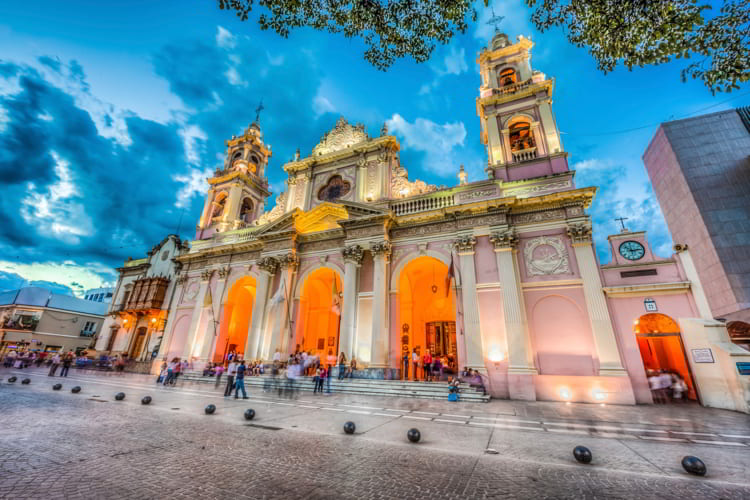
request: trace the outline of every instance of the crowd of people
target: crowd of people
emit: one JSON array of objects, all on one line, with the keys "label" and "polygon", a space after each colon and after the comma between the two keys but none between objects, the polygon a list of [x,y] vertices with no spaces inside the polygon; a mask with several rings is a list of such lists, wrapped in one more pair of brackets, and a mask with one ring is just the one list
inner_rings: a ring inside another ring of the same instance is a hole
[{"label": "crowd of people", "polygon": [[672,402],[686,402],[688,398],[687,395],[689,388],[683,377],[675,371],[663,370],[647,370],[647,378],[653,398],[654,404],[666,404]]},{"label": "crowd of people", "polygon": [[417,381],[421,380],[426,381],[440,381],[449,380],[457,373],[455,360],[453,356],[445,355],[444,356],[432,355],[428,348],[422,356],[417,352],[417,348],[414,348],[411,353],[405,352],[402,357],[402,378],[407,381],[411,372],[413,381]]},{"label": "crowd of people", "polygon": [[23,369],[33,366],[40,367],[44,364],[49,367],[48,376],[55,376],[58,368],[61,368],[59,376],[64,377],[68,376],[69,370],[79,357],[71,350],[67,352],[13,351],[7,353],[3,360],[3,367],[10,368]]}]

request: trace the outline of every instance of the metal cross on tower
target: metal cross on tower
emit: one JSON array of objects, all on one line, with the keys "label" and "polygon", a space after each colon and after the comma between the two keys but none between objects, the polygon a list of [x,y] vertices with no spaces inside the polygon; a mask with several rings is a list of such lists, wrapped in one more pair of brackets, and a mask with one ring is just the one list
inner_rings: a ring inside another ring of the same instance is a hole
[{"label": "metal cross on tower", "polygon": [[627,229],[624,224],[624,221],[629,219],[628,218],[621,217],[619,218],[613,219],[620,222],[622,227],[622,232],[627,231]]},{"label": "metal cross on tower", "polygon": [[500,31],[498,26],[504,18],[506,16],[497,16],[494,12],[494,7],[491,7],[492,16],[486,24],[494,26],[496,34]]},{"label": "metal cross on tower", "polygon": [[265,109],[264,108],[262,102],[262,98],[257,108],[255,109],[256,113],[256,117],[255,122],[259,124],[259,120],[260,112]]}]

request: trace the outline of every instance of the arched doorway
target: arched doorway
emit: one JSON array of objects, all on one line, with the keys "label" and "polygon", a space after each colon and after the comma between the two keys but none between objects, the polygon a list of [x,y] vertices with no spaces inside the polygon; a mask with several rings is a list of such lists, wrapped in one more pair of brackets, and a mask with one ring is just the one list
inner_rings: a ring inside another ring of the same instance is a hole
[{"label": "arched doorway", "polygon": [[135,335],[130,352],[128,354],[128,358],[136,360],[140,358],[141,352],[145,346],[146,337],[147,331],[147,327],[139,327],[136,331]]},{"label": "arched doorway", "polygon": [[303,284],[301,293],[296,326],[296,348],[320,356],[321,362],[325,362],[325,357],[330,353],[337,356],[339,352],[340,310],[342,294],[342,281],[339,273],[332,269],[326,268],[319,268],[307,275]]},{"label": "arched doorway", "polygon": [[663,314],[651,313],[642,316],[635,322],[634,329],[647,377],[652,377],[663,371],[679,376],[687,386],[686,397],[691,400],[698,400],[695,386],[682,343],[679,326],[672,318]]},{"label": "arched doorway", "polygon": [[256,293],[256,279],[251,276],[246,276],[237,280],[230,290],[224,306],[218,339],[215,347],[214,362],[223,362],[229,353],[233,353],[243,357],[248,333],[252,318],[253,307]]},{"label": "arched doorway", "polygon": [[[404,267],[399,276],[399,320],[401,328],[399,342],[400,346],[402,378],[414,377],[413,372],[406,373],[403,360],[404,356],[411,357],[412,352],[416,351],[421,359],[428,349],[434,357],[440,357],[444,376],[457,372],[459,365],[456,330],[455,290],[446,287],[446,277],[448,273],[448,266],[436,258],[429,256],[420,256],[411,261]],[[420,371],[418,378],[423,379],[425,374]],[[409,370],[414,370],[410,360]]]}]

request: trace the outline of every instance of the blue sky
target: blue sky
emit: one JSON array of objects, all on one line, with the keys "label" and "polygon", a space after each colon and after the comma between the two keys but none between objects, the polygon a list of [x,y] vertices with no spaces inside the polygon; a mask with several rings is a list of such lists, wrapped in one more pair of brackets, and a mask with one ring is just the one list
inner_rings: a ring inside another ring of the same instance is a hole
[{"label": "blue sky", "polygon": [[[242,131],[255,117],[254,109],[262,97],[265,110],[260,118],[266,141],[274,147],[268,175],[275,195],[283,189],[283,166],[298,146],[305,156],[341,115],[364,124],[374,136],[386,120],[402,144],[402,160],[411,177],[435,184],[455,184],[459,164],[464,163],[473,181],[481,179],[485,157],[475,105],[480,79],[474,59],[493,31],[484,23],[490,14],[480,5],[480,21],[446,46],[439,46],[428,64],[402,60],[386,72],[377,71],[362,59],[362,43],[304,29],[284,39],[218,9],[213,1],[192,2],[131,0],[102,2],[69,0],[65,2],[37,1],[32,8],[18,2],[0,3],[0,179],[4,190],[0,205],[0,290],[32,282],[76,292],[116,281],[115,268],[130,255],[137,259],[170,232],[191,239],[203,201],[205,179],[223,160],[224,140]],[[603,263],[610,259],[605,237],[618,229],[613,217],[624,216],[631,230],[648,230],[653,249],[662,256],[668,256],[671,242],[640,158],[659,122],[748,104],[748,85],[733,93],[712,95],[700,82],[681,83],[678,73],[684,62],[601,74],[586,51],[569,45],[559,31],[539,35],[531,27],[525,2],[494,0],[495,13],[506,16],[501,28],[513,38],[520,33],[535,40],[531,65],[556,79],[554,109],[578,184],[601,187],[592,209],[598,252]]]}]

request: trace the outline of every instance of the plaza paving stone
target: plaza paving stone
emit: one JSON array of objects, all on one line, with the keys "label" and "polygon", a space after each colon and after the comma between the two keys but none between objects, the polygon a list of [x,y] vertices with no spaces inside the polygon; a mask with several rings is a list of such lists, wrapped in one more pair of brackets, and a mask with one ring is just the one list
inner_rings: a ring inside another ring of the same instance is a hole
[{"label": "plaza paving stone", "polygon": [[[156,387],[150,377],[101,375],[71,372],[70,379],[48,378],[43,373],[23,370],[33,378],[30,386],[5,383],[12,371],[0,371],[0,498],[282,498],[287,499],[362,498],[750,498],[750,438],[720,437],[725,430],[733,436],[750,436],[748,415],[696,407],[623,407],[506,401],[467,405],[386,398],[300,395],[297,399],[282,399],[254,390],[249,401],[226,399],[213,386],[189,384],[175,388]],[[680,468],[680,458],[693,453],[706,461],[710,472],[704,479],[688,475]],[[579,443],[590,447],[595,461],[587,467],[574,462],[571,449]],[[406,429],[418,426],[424,438],[417,445],[406,442]],[[645,433],[620,431],[624,428],[660,430],[655,434],[671,441],[643,439]],[[357,434],[344,435],[341,427],[347,419],[357,422]],[[248,406],[256,409],[257,417],[249,423],[241,415]],[[218,405],[216,415],[205,416],[202,408],[209,403]],[[147,393],[155,398],[151,405],[143,407],[139,401]],[[121,390],[127,394],[125,401],[116,402],[113,395]],[[83,386],[82,394],[70,394],[73,384]],[[62,381],[63,391],[51,391],[52,383]],[[735,445],[694,442],[698,438]],[[485,448],[493,448],[498,454],[485,454]]]}]

